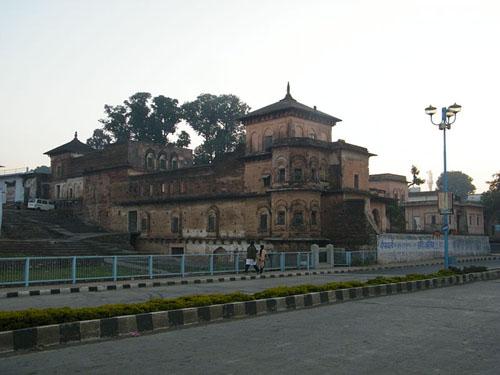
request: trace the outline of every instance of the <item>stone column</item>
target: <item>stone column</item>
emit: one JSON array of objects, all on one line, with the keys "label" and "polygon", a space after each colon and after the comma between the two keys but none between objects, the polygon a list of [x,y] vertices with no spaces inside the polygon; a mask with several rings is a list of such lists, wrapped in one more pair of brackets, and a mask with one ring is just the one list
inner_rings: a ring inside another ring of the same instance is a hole
[{"label": "stone column", "polygon": [[317,244],[313,244],[312,246],[311,244],[311,249],[312,263],[313,268],[316,269],[319,267],[319,251],[320,249],[318,245]]}]

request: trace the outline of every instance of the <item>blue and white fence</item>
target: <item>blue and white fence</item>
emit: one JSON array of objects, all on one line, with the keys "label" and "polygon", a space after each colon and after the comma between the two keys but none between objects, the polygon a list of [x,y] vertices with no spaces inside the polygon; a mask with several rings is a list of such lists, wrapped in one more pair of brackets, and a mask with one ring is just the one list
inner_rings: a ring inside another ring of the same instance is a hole
[{"label": "blue and white fence", "polygon": [[[245,253],[235,253],[233,254],[180,255],[141,255],[119,256],[85,256],[49,257],[0,258],[0,286],[19,285],[29,286],[35,284],[68,283],[88,282],[102,280],[116,281],[122,279],[147,279],[171,277],[182,277],[194,275],[211,275],[223,273],[242,273],[245,269]],[[309,252],[287,252],[269,253],[265,266],[266,271],[284,271],[292,269],[307,270],[318,267],[346,266],[372,264],[366,262],[376,262],[376,253],[368,252],[330,251],[327,255],[320,249],[319,253]]]},{"label": "blue and white fence", "polygon": [[[0,258],[0,286],[15,285],[21,285],[28,286],[33,284],[54,283],[72,283],[102,280],[109,280],[116,281],[121,279],[146,278],[183,277],[193,275],[212,275],[222,273],[239,273],[245,270],[245,254],[234,254],[184,255],[142,255],[120,256],[88,256],[52,257]],[[266,270],[311,269],[313,261],[310,252],[296,252],[294,253],[269,253],[266,262]]]}]

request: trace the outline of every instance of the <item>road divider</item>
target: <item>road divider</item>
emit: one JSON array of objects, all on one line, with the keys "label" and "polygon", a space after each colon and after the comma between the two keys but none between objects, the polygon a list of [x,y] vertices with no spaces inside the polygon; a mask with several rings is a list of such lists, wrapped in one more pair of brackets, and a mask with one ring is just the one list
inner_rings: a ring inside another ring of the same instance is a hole
[{"label": "road divider", "polygon": [[[500,269],[487,271],[457,274],[452,271],[443,271],[429,275],[410,275],[406,277],[378,278],[363,282],[351,282],[352,287],[346,287],[347,282],[330,283],[320,286],[313,285],[273,288],[251,295],[236,293],[228,295],[212,295],[214,300],[228,298],[231,302],[213,304],[208,296],[193,296],[167,300],[174,306],[174,300],[182,300],[199,305],[182,308],[148,312],[140,311],[138,304],[124,305],[138,310],[133,314],[105,317],[22,328],[0,332],[0,353],[9,353],[26,350],[36,350],[74,343],[92,342],[121,337],[131,337],[185,327],[222,321],[314,307],[323,305],[424,290],[468,283],[476,281],[496,279],[500,278]],[[5,325],[11,314],[16,312],[3,312],[0,321]],[[62,318],[69,309],[62,311]],[[44,309],[53,311],[63,309]],[[273,293],[274,297],[265,297]],[[195,300],[194,297],[205,300]],[[236,297],[236,302],[230,299]],[[304,290],[310,292],[299,293]]]}]

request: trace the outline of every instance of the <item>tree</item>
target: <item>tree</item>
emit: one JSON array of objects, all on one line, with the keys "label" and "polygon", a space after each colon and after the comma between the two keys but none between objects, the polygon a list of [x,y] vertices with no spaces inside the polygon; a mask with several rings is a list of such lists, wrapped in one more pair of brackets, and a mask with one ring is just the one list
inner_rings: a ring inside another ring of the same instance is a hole
[{"label": "tree", "polygon": [[418,186],[424,183],[425,181],[425,180],[418,177],[418,176],[420,172],[418,168],[414,165],[412,165],[411,169],[411,173],[413,177],[412,180],[412,181],[409,185],[409,187],[414,186]]},{"label": "tree", "polygon": [[87,139],[86,144],[93,148],[97,150],[101,150],[106,146],[110,144],[112,140],[111,136],[102,129],[95,129],[93,133],[92,137]]},{"label": "tree", "polygon": [[168,136],[176,131],[176,125],[181,121],[181,111],[177,100],[160,95],[153,98],[151,94],[146,92],[138,92],[122,103],[124,104],[115,106],[105,105],[105,119],[98,120],[103,124],[103,130],[111,136],[112,140],[116,141],[133,140],[150,142],[162,144],[168,143]]},{"label": "tree", "polygon": [[488,182],[490,185],[489,190],[483,193],[481,197],[482,204],[484,205],[485,221],[485,225],[488,233],[493,224],[500,222],[500,172],[498,172],[492,176],[493,180]]},{"label": "tree", "polygon": [[175,143],[176,146],[181,148],[186,147],[188,147],[191,141],[190,136],[186,131],[181,131],[176,142]]},{"label": "tree", "polygon": [[403,206],[400,205],[396,199],[394,199],[386,205],[386,212],[388,219],[389,217],[390,231],[393,233],[401,233],[405,232],[406,228],[405,210]]},{"label": "tree", "polygon": [[236,96],[232,95],[222,95],[200,94],[195,101],[185,103],[182,107],[183,117],[196,133],[204,138],[204,142],[194,150],[195,161],[197,164],[210,163],[217,157],[225,153],[234,151],[238,144],[244,141],[244,130],[239,118],[248,112],[250,107]]},{"label": "tree", "polygon": [[[472,183],[472,178],[466,174],[460,171],[447,171],[448,181],[448,191],[451,192],[460,199],[463,200],[470,194],[475,192],[476,187]],[[438,191],[443,191],[443,181],[444,173],[441,173],[436,183]]]},{"label": "tree", "polygon": [[51,172],[51,171],[50,167],[44,165],[42,166],[38,166],[30,171],[30,172],[37,173],[50,174]]}]

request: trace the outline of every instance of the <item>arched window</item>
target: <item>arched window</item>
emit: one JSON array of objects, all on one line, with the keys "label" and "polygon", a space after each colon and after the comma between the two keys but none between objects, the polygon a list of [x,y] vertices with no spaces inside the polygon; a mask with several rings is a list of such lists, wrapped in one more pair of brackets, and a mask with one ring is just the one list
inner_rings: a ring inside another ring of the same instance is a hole
[{"label": "arched window", "polygon": [[281,200],[276,203],[276,204],[274,208],[275,216],[275,225],[278,226],[285,226],[286,224],[287,218],[286,220],[287,214],[287,204],[285,201]]},{"label": "arched window", "polygon": [[286,180],[286,171],[285,167],[282,166],[278,168],[277,179],[279,184],[284,184]]},{"label": "arched window", "polygon": [[254,152],[258,152],[259,150],[259,140],[258,142],[259,137],[258,137],[257,133],[253,132],[251,136],[251,151]]},{"label": "arched window", "polygon": [[146,153],[146,157],[145,161],[146,165],[146,169],[151,170],[155,168],[155,156],[153,152],[151,151],[150,151]]},{"label": "arched window", "polygon": [[216,224],[217,218],[215,213],[210,213],[208,217],[208,221],[207,230],[209,232],[216,232]]},{"label": "arched window", "polygon": [[150,231],[150,214],[148,213],[143,213],[141,217],[141,231],[146,233]]},{"label": "arched window", "polygon": [[180,233],[180,219],[178,215],[173,215],[171,218],[171,233]]},{"label": "arched window", "polygon": [[263,139],[263,151],[270,151],[273,141],[273,134],[271,129],[266,129]]},{"label": "arched window", "polygon": [[304,212],[300,210],[297,210],[293,212],[292,225],[297,226],[302,226],[304,223]]},{"label": "arched window", "polygon": [[291,173],[291,177],[293,181],[293,182],[298,183],[303,181],[304,177],[304,170],[306,170],[307,162],[306,164],[306,159],[300,155],[296,155],[291,158],[291,167],[292,165]]},{"label": "arched window", "polygon": [[[227,253],[227,252],[223,247],[219,247],[214,250],[213,254],[218,255],[226,255]],[[221,259],[223,258],[219,258],[217,259]]]},{"label": "arched window", "polygon": [[171,169],[178,169],[178,160],[177,155],[173,154],[175,155],[172,155],[171,162]]},{"label": "arched window", "polygon": [[207,232],[211,234],[216,234],[218,231],[218,224],[219,226],[218,219],[219,215],[216,207],[213,207],[208,210],[207,221]]},{"label": "arched window", "polygon": [[162,170],[167,170],[167,158],[165,154],[161,154],[159,158],[159,169]]},{"label": "arched window", "polygon": [[315,226],[319,225],[319,205],[318,201],[312,201],[310,207],[310,224],[311,226]]},{"label": "arched window", "polygon": [[258,232],[267,232],[269,231],[270,217],[270,209],[267,207],[263,207],[257,210],[258,228]]},{"label": "arched window", "polygon": [[306,205],[304,201],[300,200],[295,200],[297,201],[292,202],[291,209],[292,212],[291,225],[295,227],[302,227],[305,225],[305,221]]}]

